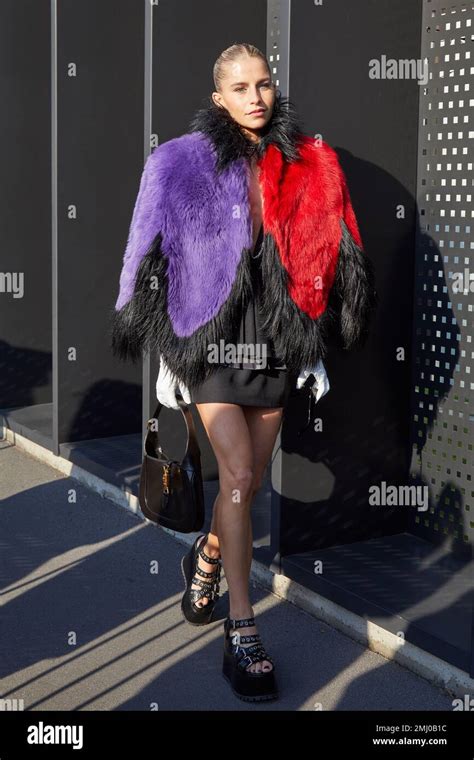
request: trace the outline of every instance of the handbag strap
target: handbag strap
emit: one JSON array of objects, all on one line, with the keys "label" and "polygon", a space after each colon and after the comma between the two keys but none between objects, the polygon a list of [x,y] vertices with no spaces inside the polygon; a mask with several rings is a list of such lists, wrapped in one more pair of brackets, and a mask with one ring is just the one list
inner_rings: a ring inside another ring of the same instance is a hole
[{"label": "handbag strap", "polygon": [[[188,404],[183,399],[176,397],[178,403],[184,418],[186,424],[187,432],[186,450],[182,461],[184,462],[189,456],[194,460],[200,458],[200,448],[197,439],[196,431],[193,417]],[[154,419],[158,419],[160,413],[163,406],[163,404],[158,400],[154,414],[148,421],[147,425]],[[158,429],[156,432],[156,441],[159,443]]]}]

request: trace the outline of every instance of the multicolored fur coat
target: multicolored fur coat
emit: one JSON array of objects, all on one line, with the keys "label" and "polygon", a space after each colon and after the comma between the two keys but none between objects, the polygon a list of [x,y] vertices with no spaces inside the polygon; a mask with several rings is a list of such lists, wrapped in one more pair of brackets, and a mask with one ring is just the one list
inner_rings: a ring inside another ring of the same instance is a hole
[{"label": "multicolored fur coat", "polygon": [[287,98],[276,98],[273,114],[258,143],[250,141],[227,111],[215,105],[212,100],[197,112],[190,124],[190,131],[155,148],[145,162],[123,261],[118,299],[111,314],[111,347],[117,357],[137,361],[143,349],[161,354],[172,372],[189,387],[201,382],[217,367],[207,361],[209,345],[234,341],[242,311],[251,293],[249,258],[252,247],[252,223],[249,200],[250,156],[255,156],[260,169],[259,180],[263,202],[262,301],[263,326],[289,370],[297,374],[326,356],[331,335],[338,334],[344,349],[364,345],[376,299],[373,264],[365,254],[344,175],[334,148],[301,133],[294,107]]}]

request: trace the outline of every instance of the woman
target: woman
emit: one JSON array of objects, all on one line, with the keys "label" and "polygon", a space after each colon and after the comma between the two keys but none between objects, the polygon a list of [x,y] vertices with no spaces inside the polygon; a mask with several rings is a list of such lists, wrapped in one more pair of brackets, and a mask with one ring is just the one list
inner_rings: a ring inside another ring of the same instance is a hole
[{"label": "woman", "polygon": [[346,182],[335,151],[323,141],[318,142],[301,133],[293,106],[276,94],[266,56],[252,45],[245,43],[231,45],[218,57],[213,70],[215,89],[206,107],[197,111],[189,132],[156,148],[147,158],[132,219],[120,280],[120,291],[113,314],[112,348],[121,358],[139,359],[143,348],[160,353],[160,369],[156,390],[159,401],[177,409],[177,390],[187,403],[195,402],[215,454],[219,471],[219,492],[214,505],[210,532],[199,536],[183,562],[186,590],[181,603],[185,619],[197,625],[211,622],[218,595],[222,560],[229,589],[229,614],[224,623],[224,673],[236,695],[249,701],[278,697],[273,660],[263,646],[255,622],[248,585],[252,554],[251,505],[271,456],[289,392],[312,373],[322,380],[324,393],[328,387],[322,362],[331,338],[341,337],[344,349],[364,344],[376,298],[372,265],[365,255]]}]

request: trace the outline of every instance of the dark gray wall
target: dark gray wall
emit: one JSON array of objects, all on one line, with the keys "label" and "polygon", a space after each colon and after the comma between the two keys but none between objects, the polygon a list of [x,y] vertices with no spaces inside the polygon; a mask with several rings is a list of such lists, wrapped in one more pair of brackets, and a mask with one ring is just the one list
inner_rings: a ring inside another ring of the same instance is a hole
[{"label": "dark gray wall", "polygon": [[52,400],[51,215],[50,17],[49,4],[27,0],[21,3],[6,0],[0,4],[0,88],[2,108],[0,123],[0,164],[2,168],[0,188],[0,232],[1,238],[0,273],[21,273],[23,277],[23,297],[14,298],[12,292],[0,292],[0,408],[46,403]]},{"label": "dark gray wall", "polygon": [[[107,313],[116,296],[124,246],[143,162],[144,74],[144,5],[125,0],[102,2],[67,0],[58,4],[57,22],[58,144],[58,406],[59,443],[130,432],[139,429],[141,409],[141,366],[126,364],[118,365],[111,355],[107,334]],[[76,351],[76,360],[69,360],[70,348]],[[70,207],[75,207],[76,218],[70,218]],[[77,67],[75,76],[70,75],[72,65]]]}]

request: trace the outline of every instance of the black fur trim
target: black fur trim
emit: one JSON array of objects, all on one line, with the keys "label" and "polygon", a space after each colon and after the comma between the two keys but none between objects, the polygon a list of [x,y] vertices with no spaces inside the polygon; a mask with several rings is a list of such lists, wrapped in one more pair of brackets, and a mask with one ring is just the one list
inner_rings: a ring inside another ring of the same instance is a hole
[{"label": "black fur trim", "polygon": [[[169,368],[189,389],[202,382],[219,367],[207,361],[209,343],[219,344],[221,339],[231,342],[237,342],[239,326],[242,312],[252,295],[253,289],[249,258],[250,249],[243,249],[230,295],[215,317],[186,338],[176,336],[167,312],[168,292],[167,261],[161,250],[161,233],[158,233],[151,248],[138,267],[134,293],[131,299],[119,312],[111,312],[111,344],[113,353],[120,358],[136,361],[141,357],[143,350],[162,355]],[[158,287],[149,287],[156,282]]]},{"label": "black fur trim", "polygon": [[230,163],[242,157],[251,158],[252,156],[263,157],[268,145],[273,144],[280,149],[286,161],[293,162],[299,159],[298,145],[303,135],[295,107],[289,98],[276,95],[271,119],[261,130],[259,142],[255,142],[245,135],[240,126],[225,108],[215,104],[211,97],[206,98],[206,106],[198,110],[189,124],[190,131],[200,131],[207,135],[213,143],[217,155],[216,166],[217,171],[221,171]]},{"label": "black fur trim", "polygon": [[262,328],[274,341],[277,355],[282,357],[290,371],[299,374],[303,369],[313,367],[318,360],[326,357],[332,338],[333,325],[337,315],[330,297],[326,309],[319,318],[313,319],[298,307],[289,295],[289,276],[281,261],[276,244],[272,235],[267,233],[264,238],[265,249],[262,253],[262,280],[265,284],[261,301]]},{"label": "black fur trim", "polygon": [[[374,285],[375,277],[372,262],[353,239],[343,219],[341,219],[342,233],[335,279],[325,311],[319,318],[313,319],[300,309],[289,296],[288,285],[289,276],[281,261],[273,235],[265,233],[262,254],[262,299],[259,306],[262,318],[262,328],[274,342],[277,355],[283,359],[289,371],[299,374],[302,369],[314,366],[318,360],[326,358],[329,348],[349,349],[362,347],[366,341],[373,312],[379,301]],[[206,361],[209,345],[223,339],[236,343],[242,312],[254,292],[249,262],[250,250],[244,248],[230,295],[216,316],[186,339],[175,336],[167,311],[168,280],[166,259],[161,250],[161,233],[159,233],[139,266],[134,294],[129,302],[118,312],[111,312],[111,343],[113,353],[120,358],[135,361],[141,358],[143,350],[162,355],[172,372],[190,389],[210,376],[219,367]],[[149,287],[152,282],[159,283],[157,288]]]},{"label": "black fur trim", "polygon": [[356,244],[343,219],[341,219],[342,235],[340,244],[337,270],[333,290],[339,299],[340,306],[337,310],[339,323],[338,330],[345,349],[363,348],[368,338],[370,325],[379,300],[375,285],[375,270],[372,262],[361,248]]}]

